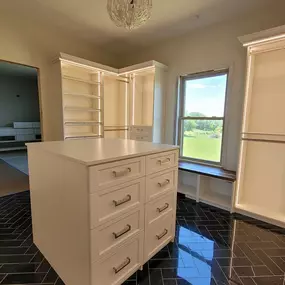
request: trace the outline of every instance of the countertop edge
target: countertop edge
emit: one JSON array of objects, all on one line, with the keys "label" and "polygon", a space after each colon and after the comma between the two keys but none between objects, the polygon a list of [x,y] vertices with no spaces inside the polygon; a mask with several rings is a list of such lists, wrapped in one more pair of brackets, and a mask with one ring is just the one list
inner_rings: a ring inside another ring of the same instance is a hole
[{"label": "countertop edge", "polygon": [[[85,162],[79,159],[74,158],[63,154],[54,152],[44,148],[40,148],[40,150],[54,155],[57,156],[62,157],[70,161],[73,161],[85,166],[90,167],[102,164],[111,163],[109,162],[122,161],[120,160],[130,159],[143,156],[151,155],[153,154],[167,152],[175,150],[179,150],[179,146],[172,145],[168,145],[171,146],[167,149],[155,150],[134,154],[131,154],[120,156],[116,158],[100,159],[102,160],[95,161]],[[37,148],[36,144],[31,144],[25,144],[28,148],[32,147],[32,148],[36,147]]]}]

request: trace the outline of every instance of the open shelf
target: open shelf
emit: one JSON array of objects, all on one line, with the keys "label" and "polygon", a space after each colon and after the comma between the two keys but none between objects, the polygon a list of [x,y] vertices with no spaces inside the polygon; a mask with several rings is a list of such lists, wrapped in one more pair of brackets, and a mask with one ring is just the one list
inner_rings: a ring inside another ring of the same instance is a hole
[{"label": "open shelf", "polygon": [[215,192],[205,191],[205,192],[200,194],[200,201],[211,205],[217,207],[227,210],[230,210],[232,205],[231,202],[231,196],[223,195],[219,193]]},{"label": "open shelf", "polygon": [[233,184],[227,180],[223,180],[208,176],[201,175],[200,178],[200,182],[199,201],[209,204],[213,206],[221,208],[227,210],[232,210],[232,202],[233,188]]},{"label": "open shelf", "polygon": [[65,107],[64,109],[67,111],[77,111],[92,112],[100,112],[103,110],[99,109],[92,108],[78,107]]},{"label": "open shelf", "polygon": [[259,207],[255,205],[245,204],[237,204],[236,203],[235,208],[241,210],[242,213],[253,217],[254,218],[258,218],[263,220],[266,222],[273,223],[279,226],[285,226],[285,213],[275,212],[271,211],[266,208]]},{"label": "open shelf", "polygon": [[100,96],[87,94],[79,93],[64,93],[64,95],[71,96],[75,96],[87,98],[92,99],[99,99],[101,100],[104,99]]},{"label": "open shelf", "polygon": [[194,186],[182,184],[183,183],[179,183],[178,186],[178,192],[182,194],[184,194],[189,198],[191,198],[195,200],[196,202],[196,196],[197,190]]},{"label": "open shelf", "polygon": [[97,125],[103,125],[103,123],[95,121],[73,121],[69,120],[71,121],[65,121],[65,125],[70,126],[82,126]]},{"label": "open shelf", "polygon": [[91,80],[86,80],[74,77],[63,75],[65,76],[62,76],[63,79],[75,81],[89,84],[94,85],[101,85],[101,83],[99,82],[95,82]]}]

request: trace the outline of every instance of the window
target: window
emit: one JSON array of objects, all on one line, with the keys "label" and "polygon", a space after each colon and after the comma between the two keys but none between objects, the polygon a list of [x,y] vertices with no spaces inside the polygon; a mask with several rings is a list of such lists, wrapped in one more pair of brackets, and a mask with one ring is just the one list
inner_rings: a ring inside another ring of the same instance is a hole
[{"label": "window", "polygon": [[182,159],[186,159],[217,164],[221,163],[225,105],[228,74],[228,70],[211,71],[194,75],[181,77],[180,111],[179,118],[179,124],[178,141],[180,145],[180,155]]}]

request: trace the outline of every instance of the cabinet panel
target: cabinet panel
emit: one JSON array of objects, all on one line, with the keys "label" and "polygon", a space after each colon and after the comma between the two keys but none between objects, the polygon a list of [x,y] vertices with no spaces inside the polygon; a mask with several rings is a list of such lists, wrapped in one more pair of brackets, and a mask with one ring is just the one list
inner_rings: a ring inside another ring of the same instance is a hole
[{"label": "cabinet panel", "polygon": [[93,193],[94,191],[102,189],[121,184],[122,183],[130,181],[134,179],[142,177],[145,173],[145,157],[138,157],[140,158],[128,159],[116,162],[103,164],[101,165],[90,167],[89,174],[90,172],[90,192]]},{"label": "cabinet panel", "polygon": [[174,212],[173,211],[168,214],[156,220],[150,224],[146,227],[145,240],[144,255],[145,253],[145,260],[148,260],[164,246],[173,238],[172,234],[174,225],[173,220],[173,216]]},{"label": "cabinet panel", "polygon": [[109,252],[113,252],[116,248],[129,239],[135,236],[139,231],[143,229],[143,217],[141,211],[138,211],[119,221],[114,222],[110,225],[103,227],[97,228],[92,230],[91,235],[91,255],[92,261],[99,259],[105,254]]},{"label": "cabinet panel", "polygon": [[250,141],[244,141],[242,157],[244,161],[244,167],[241,171],[241,178],[238,187],[238,194],[237,207],[274,219],[285,221],[285,144],[279,143],[260,142]]},{"label": "cabinet panel", "polygon": [[103,223],[115,218],[128,212],[135,208],[138,208],[144,205],[145,193],[145,179],[141,178],[121,185],[95,192],[90,196],[90,203],[91,225],[91,229]]},{"label": "cabinet panel", "polygon": [[107,259],[102,262],[94,263],[92,265],[92,285],[105,284],[120,285],[133,273],[138,269],[141,264],[142,260],[141,251],[141,239],[137,238],[132,242],[129,245],[121,247],[114,255]]},{"label": "cabinet panel", "polygon": [[249,132],[271,134],[285,134],[285,114],[284,110],[285,100],[285,49],[270,51],[254,55],[253,66],[253,74],[251,74],[252,85],[251,94],[249,94],[249,99],[248,122],[246,122],[247,127],[245,132]]}]

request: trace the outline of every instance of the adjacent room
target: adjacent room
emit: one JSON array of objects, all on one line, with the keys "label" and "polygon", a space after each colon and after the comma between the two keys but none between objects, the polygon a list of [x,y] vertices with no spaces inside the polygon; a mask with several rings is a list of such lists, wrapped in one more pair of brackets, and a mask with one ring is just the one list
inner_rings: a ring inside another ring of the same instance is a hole
[{"label": "adjacent room", "polygon": [[36,68],[4,61],[0,61],[0,149],[0,165],[1,169],[0,174],[1,181],[0,190],[0,196],[18,192],[29,190],[28,175],[28,168],[27,153],[25,143],[30,142],[41,141],[40,114],[38,84],[38,72]]},{"label": "adjacent room", "polygon": [[285,111],[285,4],[284,0],[74,0],[9,0],[0,2],[0,284],[94,285],[285,285]]}]

